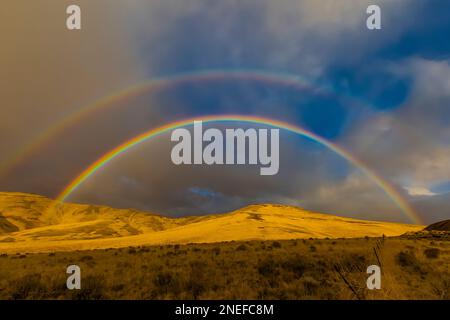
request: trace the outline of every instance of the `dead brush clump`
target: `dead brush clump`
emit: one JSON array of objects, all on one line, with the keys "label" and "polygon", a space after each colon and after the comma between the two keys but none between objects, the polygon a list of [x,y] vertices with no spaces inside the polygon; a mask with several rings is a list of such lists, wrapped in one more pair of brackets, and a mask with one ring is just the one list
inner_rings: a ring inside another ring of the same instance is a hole
[{"label": "dead brush clump", "polygon": [[65,299],[68,292],[67,285],[66,287],[66,282],[67,278],[63,275],[59,275],[48,279],[47,291],[46,294],[46,298],[51,299]]},{"label": "dead brush clump", "polygon": [[318,290],[320,287],[320,282],[314,278],[310,276],[306,276],[300,280],[303,287],[305,295],[308,296],[312,296],[316,295]]},{"label": "dead brush clump", "polygon": [[283,261],[281,265],[284,271],[286,271],[292,273],[295,278],[299,278],[303,276],[305,272],[310,265],[309,264],[304,257],[298,256],[300,255],[297,255],[290,257]]},{"label": "dead brush clump", "polygon": [[258,272],[262,281],[261,283],[268,286],[272,288],[278,287],[279,283],[279,277],[281,273],[279,266],[279,261],[276,261],[273,256],[268,256],[258,262],[257,267]]},{"label": "dead brush clump", "polygon": [[353,253],[349,253],[351,254],[346,254],[341,257],[340,262],[340,266],[347,272],[365,272],[366,268],[368,264],[366,256],[365,256],[361,254]]},{"label": "dead brush clump", "polygon": [[417,266],[419,262],[418,261],[416,257],[412,252],[408,251],[400,251],[396,256],[396,261],[399,266],[404,267],[413,267]]},{"label": "dead brush clump", "polygon": [[80,260],[82,262],[87,262],[92,261],[95,259],[90,255],[85,255],[81,257]]},{"label": "dead brush clump", "polygon": [[439,258],[440,252],[441,251],[437,248],[428,248],[424,250],[424,255],[429,259],[435,259]]},{"label": "dead brush clump", "polygon": [[269,256],[259,262],[257,268],[260,275],[264,277],[267,277],[279,274],[278,265],[275,260],[273,256]]},{"label": "dead brush clump", "polygon": [[248,246],[244,244],[239,245],[236,249],[236,251],[246,251],[248,250]]},{"label": "dead brush clump", "polygon": [[277,249],[282,247],[281,243],[277,241],[273,241],[275,242],[272,242],[272,248],[276,248]]},{"label": "dead brush clump", "polygon": [[189,294],[190,298],[194,299],[198,299],[202,293],[206,292],[210,285],[210,281],[207,273],[208,269],[208,265],[204,262],[199,261],[195,261],[190,264],[190,269],[187,280],[184,285],[185,292]]},{"label": "dead brush clump", "polygon": [[74,290],[70,291],[71,293],[71,298],[75,300],[100,300],[109,299],[106,293],[107,289],[105,283],[106,283],[104,275],[88,275],[82,279],[81,290]]},{"label": "dead brush clump", "polygon": [[93,268],[96,264],[96,263],[94,259],[91,255],[83,255],[78,261],[85,263],[89,268]]},{"label": "dead brush clump", "polygon": [[121,292],[125,289],[125,285],[122,283],[118,283],[120,284],[116,284],[112,286],[111,287],[110,289],[114,292]]},{"label": "dead brush clump", "polygon": [[177,296],[180,292],[182,288],[181,283],[179,277],[176,273],[166,270],[155,273],[153,278],[153,282],[157,298],[163,298],[169,295],[173,296]]},{"label": "dead brush clump", "polygon": [[445,300],[449,300],[450,298],[450,277],[446,277],[440,280],[433,283],[432,284],[432,289],[434,294],[440,299]]},{"label": "dead brush clump", "polygon": [[118,262],[117,263],[116,268],[119,269],[128,269],[132,268],[132,264],[130,262],[126,261],[120,261]]},{"label": "dead brush clump", "polygon": [[16,279],[10,281],[9,284],[10,298],[15,300],[36,299],[40,299],[44,298],[47,292],[47,288],[41,280],[41,275],[36,273],[28,274]]},{"label": "dead brush clump", "polygon": [[426,275],[427,275],[427,271],[425,271],[423,263],[421,263],[414,253],[409,251],[400,251],[396,256],[396,263],[401,267],[408,270],[416,273],[420,275],[423,280]]}]

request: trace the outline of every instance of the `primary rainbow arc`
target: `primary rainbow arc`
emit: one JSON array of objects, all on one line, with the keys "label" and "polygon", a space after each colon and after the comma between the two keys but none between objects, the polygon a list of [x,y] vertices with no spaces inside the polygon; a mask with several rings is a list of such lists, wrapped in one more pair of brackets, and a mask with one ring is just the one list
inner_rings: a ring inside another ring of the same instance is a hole
[{"label": "primary rainbow arc", "polygon": [[93,163],[67,185],[57,198],[57,202],[63,202],[82,184],[99,170],[115,158],[123,154],[132,148],[147,140],[165,133],[177,128],[191,125],[196,121],[203,121],[204,123],[217,122],[242,122],[263,125],[280,128],[307,138],[316,142],[326,147],[340,155],[363,172],[385,192],[389,197],[402,211],[411,221],[418,224],[422,224],[421,219],[410,205],[396,189],[396,188],[380,176],[363,162],[359,159],[341,147],[317,135],[298,126],[281,121],[272,119],[255,116],[237,115],[216,115],[191,118],[173,122],[167,124],[147,131],[125,142],[108,152]]}]

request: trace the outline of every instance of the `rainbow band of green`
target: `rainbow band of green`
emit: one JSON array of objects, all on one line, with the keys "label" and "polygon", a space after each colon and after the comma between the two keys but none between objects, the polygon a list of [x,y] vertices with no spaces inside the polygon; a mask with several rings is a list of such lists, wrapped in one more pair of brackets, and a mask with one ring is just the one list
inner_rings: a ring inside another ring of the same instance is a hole
[{"label": "rainbow band of green", "polygon": [[243,122],[269,126],[283,129],[310,139],[326,147],[340,155],[363,172],[384,191],[411,221],[417,224],[423,224],[420,218],[409,204],[396,189],[395,187],[385,180],[360,160],[341,147],[315,134],[300,127],[281,121],[255,116],[233,115],[222,115],[218,116],[209,116],[192,118],[170,123],[160,127],[152,129],[137,136],[129,140],[110,151],[101,157],[87,168],[70,183],[60,194],[57,198],[58,203],[66,200],[79,186],[112,160],[145,141],[180,127],[191,125],[196,121],[203,121],[204,123],[217,122]]},{"label": "rainbow band of green", "polygon": [[314,85],[297,75],[269,72],[257,70],[205,70],[152,79],[136,84],[97,100],[91,104],[84,106],[47,129],[37,136],[11,156],[7,158],[0,165],[0,175],[5,174],[19,163],[29,157],[53,137],[57,136],[65,129],[80,122],[93,112],[114,106],[115,103],[148,92],[154,92],[186,83],[197,82],[232,79],[257,81],[267,83],[271,83],[285,86],[300,90],[309,89],[313,89],[320,93],[332,93],[331,89],[326,87]]}]

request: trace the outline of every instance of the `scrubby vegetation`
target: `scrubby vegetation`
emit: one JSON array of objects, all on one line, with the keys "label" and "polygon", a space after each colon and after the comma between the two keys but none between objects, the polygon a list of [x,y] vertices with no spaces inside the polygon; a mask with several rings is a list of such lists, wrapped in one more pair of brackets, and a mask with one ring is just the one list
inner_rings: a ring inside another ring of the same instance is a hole
[{"label": "scrubby vegetation", "polygon": [[[7,299],[450,299],[450,241],[437,239],[368,238],[364,239],[337,239],[234,242],[206,244],[154,246],[84,251],[29,254],[0,255],[0,299]],[[381,265],[382,273],[382,290],[370,290],[366,289],[366,267],[373,264]],[[67,290],[66,285],[66,267],[71,264],[79,265],[82,271],[81,290]]]}]

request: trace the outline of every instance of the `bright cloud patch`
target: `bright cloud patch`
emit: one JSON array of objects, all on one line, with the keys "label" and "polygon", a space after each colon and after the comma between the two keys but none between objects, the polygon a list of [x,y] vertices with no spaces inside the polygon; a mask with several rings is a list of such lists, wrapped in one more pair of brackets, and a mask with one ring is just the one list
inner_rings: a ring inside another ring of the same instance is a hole
[{"label": "bright cloud patch", "polygon": [[411,187],[405,187],[405,188],[410,196],[432,196],[437,194],[435,193],[424,187],[421,187],[413,186]]}]

